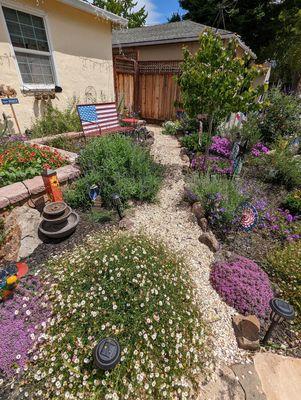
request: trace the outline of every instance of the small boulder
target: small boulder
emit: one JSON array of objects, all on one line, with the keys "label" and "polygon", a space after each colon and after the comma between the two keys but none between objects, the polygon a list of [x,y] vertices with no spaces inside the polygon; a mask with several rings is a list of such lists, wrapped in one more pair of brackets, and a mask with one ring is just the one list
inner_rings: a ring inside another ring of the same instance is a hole
[{"label": "small boulder", "polygon": [[192,211],[198,221],[205,217],[205,210],[203,206],[200,202],[197,202],[192,205]]},{"label": "small boulder", "polygon": [[220,248],[219,243],[214,234],[210,231],[208,232],[203,232],[199,238],[199,241],[203,244],[207,246],[212,252],[216,253],[219,249]]},{"label": "small boulder", "polygon": [[133,228],[134,226],[134,222],[129,219],[125,217],[125,218],[122,219],[119,223],[119,228],[123,230],[129,230]]},{"label": "small boulder", "polygon": [[245,350],[249,350],[254,351],[260,348],[259,336],[260,330],[260,322],[255,315],[246,316],[239,315],[233,316],[233,325],[236,336],[238,347]]},{"label": "small boulder", "polygon": [[202,219],[198,220],[198,223],[202,230],[205,232],[208,230],[208,222],[206,218],[200,218]]},{"label": "small boulder", "polygon": [[199,201],[198,196],[192,192],[189,188],[185,187],[184,188],[184,198],[188,203],[192,205],[197,202]]},{"label": "small boulder", "polygon": [[187,152],[186,148],[181,148],[180,152],[180,156],[182,160],[182,157],[187,156]]}]

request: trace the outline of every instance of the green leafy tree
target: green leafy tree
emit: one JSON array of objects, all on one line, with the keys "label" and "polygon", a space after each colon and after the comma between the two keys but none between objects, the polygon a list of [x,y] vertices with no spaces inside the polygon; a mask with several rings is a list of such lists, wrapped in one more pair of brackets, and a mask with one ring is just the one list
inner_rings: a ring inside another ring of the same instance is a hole
[{"label": "green leafy tree", "polygon": [[[230,41],[225,45],[219,36],[208,30],[203,33],[200,37],[200,45],[198,51],[193,55],[188,49],[184,49],[184,61],[181,68],[181,74],[178,80],[181,90],[182,100],[186,111],[190,117],[194,118],[199,114],[207,114],[209,125],[209,138],[211,138],[213,125],[233,112],[246,112],[258,110],[261,106],[257,99],[263,91],[263,87],[254,87],[253,82],[260,72],[256,66],[250,64],[250,57],[246,55],[244,59],[236,57],[236,50],[237,44],[235,40]],[[209,149],[209,144],[205,152],[208,153]]]},{"label": "green leafy tree", "polygon": [[134,10],[138,3],[133,0],[93,0],[93,4],[98,7],[103,8],[115,14],[123,17],[129,20],[129,25],[128,23],[129,28],[133,28],[138,27],[145,25],[148,14],[144,6],[138,10]]},{"label": "green leafy tree", "polygon": [[269,0],[222,0],[218,1],[212,0],[179,0],[181,7],[188,13],[183,17],[197,22],[220,28],[225,28],[230,31],[237,32],[250,47],[258,54],[259,58],[264,57],[264,50],[267,45],[274,42],[276,33],[281,27],[281,23],[278,18],[279,14],[286,6],[284,3],[288,3],[288,1],[282,1],[278,2]]},{"label": "green leafy tree", "polygon": [[180,12],[173,12],[171,16],[171,17],[168,18],[168,22],[170,23],[174,22],[178,22],[182,21],[182,18],[180,14],[178,13]]},{"label": "green leafy tree", "polygon": [[298,80],[301,75],[301,33],[300,20],[301,0],[282,0],[278,1],[264,0],[222,0],[218,1],[214,0],[179,0],[180,6],[188,12],[184,15],[184,19],[188,19],[211,26],[222,28],[238,33],[247,44],[257,55],[260,62],[270,59],[274,59],[277,63],[277,67],[272,77],[273,80],[280,80],[295,88]]},{"label": "green leafy tree", "polygon": [[301,0],[299,6],[282,12],[279,17],[282,24],[282,30],[277,34],[276,39],[277,46],[272,45],[270,51],[272,55],[271,58],[275,59],[277,63],[274,76],[274,80],[281,80],[284,85],[293,87],[291,88],[295,90],[301,78]]}]

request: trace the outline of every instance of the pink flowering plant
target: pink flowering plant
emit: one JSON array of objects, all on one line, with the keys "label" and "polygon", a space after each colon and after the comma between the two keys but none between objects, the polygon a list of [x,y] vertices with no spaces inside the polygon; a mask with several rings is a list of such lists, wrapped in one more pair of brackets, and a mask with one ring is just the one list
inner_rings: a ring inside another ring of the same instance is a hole
[{"label": "pink flowering plant", "polygon": [[211,285],[228,305],[234,308],[240,313],[244,315],[255,315],[259,318],[267,318],[270,311],[269,302],[274,297],[270,282],[267,274],[253,261],[244,257],[238,256],[234,256],[232,260],[214,263],[211,271],[210,278]]},{"label": "pink flowering plant", "polygon": [[30,277],[19,285],[12,298],[4,302],[0,307],[0,371],[7,379],[17,375],[21,375],[29,360],[36,358],[35,351],[38,346],[45,338],[44,333],[47,321],[50,316],[50,307],[46,297],[43,293],[40,281],[35,277]]},{"label": "pink flowering plant", "polygon": [[212,138],[212,142],[210,148],[210,152],[217,155],[222,157],[229,158],[231,154],[232,148],[232,144],[230,140],[228,138],[224,137],[217,136],[213,136]]},{"label": "pink flowering plant", "polygon": [[[48,339],[39,348],[37,358],[27,372],[21,385],[21,398],[40,399],[117,399],[124,400],[137,398],[147,400],[160,399],[190,398],[198,385],[199,376],[208,357],[206,346],[206,330],[201,316],[194,289],[183,260],[178,259],[160,244],[141,236],[132,236],[116,231],[90,237],[85,244],[60,257],[55,257],[48,262],[46,278],[47,286],[46,291],[52,302],[54,312],[47,331]],[[94,367],[92,353],[93,349],[100,339],[107,337],[117,338],[121,346],[121,361],[113,370],[105,372]]]},{"label": "pink flowering plant", "polygon": [[254,145],[251,151],[251,155],[255,157],[260,157],[261,155],[268,154],[270,150],[270,149],[263,144],[264,143],[259,142],[258,143]]}]

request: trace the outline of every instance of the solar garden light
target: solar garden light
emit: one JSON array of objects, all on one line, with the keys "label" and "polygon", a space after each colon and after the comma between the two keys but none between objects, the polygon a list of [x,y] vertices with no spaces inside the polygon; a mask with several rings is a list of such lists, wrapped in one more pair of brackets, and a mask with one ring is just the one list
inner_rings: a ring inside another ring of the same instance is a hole
[{"label": "solar garden light", "polygon": [[286,301],[279,299],[275,298],[277,299],[272,299],[270,302],[270,306],[272,310],[270,315],[271,323],[269,328],[265,336],[262,341],[262,345],[266,345],[271,337],[274,330],[277,325],[281,323],[285,320],[293,320],[295,316],[295,312],[293,306],[286,302]]},{"label": "solar garden light", "polygon": [[120,196],[117,194],[113,194],[111,198],[112,200],[113,205],[116,207],[118,214],[120,218],[120,220],[123,219],[122,206],[122,204]]},{"label": "solar garden light", "polygon": [[91,186],[89,190],[89,196],[92,202],[96,202],[95,201],[99,195],[100,194],[100,190],[98,185],[95,184]]},{"label": "solar garden light", "polygon": [[95,367],[104,370],[111,370],[120,362],[121,356],[121,348],[119,344],[116,339],[110,338],[105,338],[98,343],[93,350],[93,355],[94,363]]}]

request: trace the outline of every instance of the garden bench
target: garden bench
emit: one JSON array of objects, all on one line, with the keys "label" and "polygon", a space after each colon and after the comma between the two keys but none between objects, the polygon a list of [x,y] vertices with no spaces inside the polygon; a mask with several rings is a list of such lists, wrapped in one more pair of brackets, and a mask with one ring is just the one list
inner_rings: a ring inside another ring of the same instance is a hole
[{"label": "garden bench", "polygon": [[131,132],[136,128],[132,126],[121,126],[118,116],[116,104],[112,102],[110,103],[104,103],[88,104],[78,105],[77,109],[80,119],[84,136],[96,136],[105,134],[114,133],[121,132],[119,133]]}]

